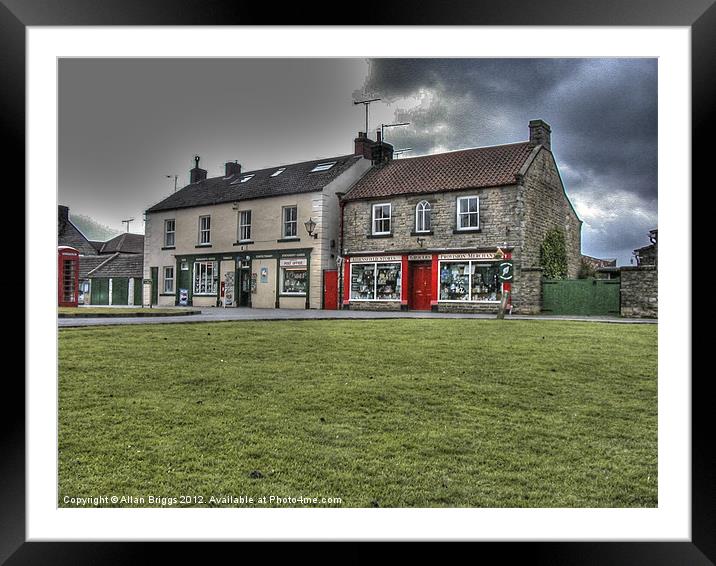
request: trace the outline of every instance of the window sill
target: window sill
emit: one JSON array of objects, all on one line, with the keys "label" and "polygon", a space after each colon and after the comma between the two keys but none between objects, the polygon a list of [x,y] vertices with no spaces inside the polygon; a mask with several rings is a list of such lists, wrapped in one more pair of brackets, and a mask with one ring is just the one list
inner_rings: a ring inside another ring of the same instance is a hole
[{"label": "window sill", "polygon": [[469,228],[459,229],[455,228],[457,229],[453,229],[453,234],[470,233],[479,233],[481,232],[481,228]]},{"label": "window sill", "polygon": [[297,294],[288,293],[281,293],[280,292],[279,297],[284,298],[292,298],[290,297],[299,298],[305,298],[307,294],[303,293],[302,294],[296,293]]},{"label": "window sill", "polygon": [[431,230],[429,231],[424,231],[420,232],[416,231],[413,231],[409,234],[412,236],[419,236],[417,237],[424,236],[429,236],[434,234],[435,233]]},{"label": "window sill", "polygon": [[208,243],[210,244],[198,244],[194,247],[197,248],[211,248],[212,246],[212,244]]},{"label": "window sill", "polygon": [[294,242],[298,242],[300,241],[300,237],[287,237],[285,238],[277,239],[278,244],[279,243]]},{"label": "window sill", "polygon": [[233,242],[233,246],[236,246],[253,244],[255,242],[252,240],[245,240],[243,241],[238,241],[234,243]]},{"label": "window sill", "polygon": [[168,297],[174,297],[177,295],[174,293],[160,293],[159,296]]},{"label": "window sill", "polygon": [[386,234],[370,234],[366,235],[367,239],[376,239],[389,238],[393,238],[393,233],[390,233]]},{"label": "window sill", "polygon": [[162,247],[161,250],[175,250],[176,248],[176,246],[164,246],[166,247]]}]

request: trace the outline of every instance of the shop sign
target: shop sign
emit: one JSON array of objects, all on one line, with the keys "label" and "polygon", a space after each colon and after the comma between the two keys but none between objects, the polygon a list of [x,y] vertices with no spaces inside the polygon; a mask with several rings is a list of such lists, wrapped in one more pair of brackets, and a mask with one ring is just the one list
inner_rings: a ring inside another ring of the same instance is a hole
[{"label": "shop sign", "polygon": [[184,306],[188,305],[188,289],[182,288],[180,289],[179,290],[179,305]]},{"label": "shop sign", "polygon": [[189,269],[188,263],[184,261],[181,264],[181,270],[184,271],[188,271]]},{"label": "shop sign", "polygon": [[272,254],[256,254],[252,257],[255,259],[270,259],[274,257],[274,255]]},{"label": "shop sign", "polygon": [[468,260],[475,259],[479,260],[496,259],[500,259],[504,256],[502,254],[498,255],[497,252],[477,252],[473,253],[464,253],[442,254],[438,255],[440,260]]},{"label": "shop sign", "polygon": [[432,260],[432,255],[430,254],[420,254],[416,255],[409,255],[408,258],[409,261],[428,261]]},{"label": "shop sign", "polygon": [[498,276],[501,281],[512,281],[513,277],[513,265],[512,261],[504,261],[499,264],[499,272]]},{"label": "shop sign", "polygon": [[151,285],[152,283],[152,279],[143,279],[142,282],[145,285]]},{"label": "shop sign", "polygon": [[268,283],[268,267],[261,267],[260,272],[260,282],[263,283]]},{"label": "shop sign", "polygon": [[370,256],[356,257],[350,258],[352,263],[380,262],[396,262],[402,260],[401,256],[397,255],[391,256]]},{"label": "shop sign", "polygon": [[251,293],[256,293],[257,291],[257,274],[252,272],[251,277]]},{"label": "shop sign", "polygon": [[224,307],[229,307],[233,306],[234,294],[234,278],[235,272],[231,271],[228,271],[225,276],[225,282],[221,283],[224,284]]},{"label": "shop sign", "polygon": [[279,260],[280,267],[307,267],[307,260],[304,256],[304,258],[294,258],[288,259],[284,258]]}]

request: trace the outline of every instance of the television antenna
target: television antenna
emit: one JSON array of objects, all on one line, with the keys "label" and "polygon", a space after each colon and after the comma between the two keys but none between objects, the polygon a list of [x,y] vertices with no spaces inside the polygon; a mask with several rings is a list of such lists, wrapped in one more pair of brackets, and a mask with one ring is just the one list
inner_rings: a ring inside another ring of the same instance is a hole
[{"label": "television antenna", "polygon": [[134,218],[129,218],[131,219],[125,219],[120,222],[125,223],[127,224],[127,232],[129,232],[129,227],[131,222],[134,221]]},{"label": "television antenna", "polygon": [[365,132],[367,136],[368,130],[368,121],[369,107],[370,103],[381,100],[380,98],[375,98],[373,99],[369,99],[358,101],[353,101],[353,105],[363,104],[365,107]]}]

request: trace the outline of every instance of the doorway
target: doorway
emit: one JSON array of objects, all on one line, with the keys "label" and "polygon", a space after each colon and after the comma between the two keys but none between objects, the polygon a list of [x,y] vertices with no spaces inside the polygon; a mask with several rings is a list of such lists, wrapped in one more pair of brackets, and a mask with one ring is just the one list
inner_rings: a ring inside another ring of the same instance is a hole
[{"label": "doorway", "polygon": [[250,307],[251,278],[248,262],[243,262],[242,263],[241,267],[237,271],[238,288],[238,292],[234,292],[238,295],[238,299],[237,303],[239,307]]},{"label": "doorway", "polygon": [[338,270],[324,270],[323,273],[324,277],[323,279],[324,283],[323,308],[326,310],[337,310],[338,306]]},{"label": "doorway", "polygon": [[410,263],[409,272],[409,304],[408,306],[410,310],[431,310],[432,284],[432,265],[430,262]]}]

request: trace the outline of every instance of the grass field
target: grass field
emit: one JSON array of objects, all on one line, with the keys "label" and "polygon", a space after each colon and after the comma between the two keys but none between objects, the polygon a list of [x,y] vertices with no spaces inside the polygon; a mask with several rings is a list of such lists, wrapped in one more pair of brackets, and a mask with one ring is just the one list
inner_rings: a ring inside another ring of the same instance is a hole
[{"label": "grass field", "polygon": [[[147,496],[202,496],[201,506],[223,505],[209,500],[211,496],[339,497],[341,502],[311,504],[347,507],[651,507],[657,506],[657,326],[546,321],[440,320],[282,321],[129,326],[59,329],[59,506],[66,496],[136,496],[135,506],[149,506]],[[303,506],[270,501],[265,505]]]}]

